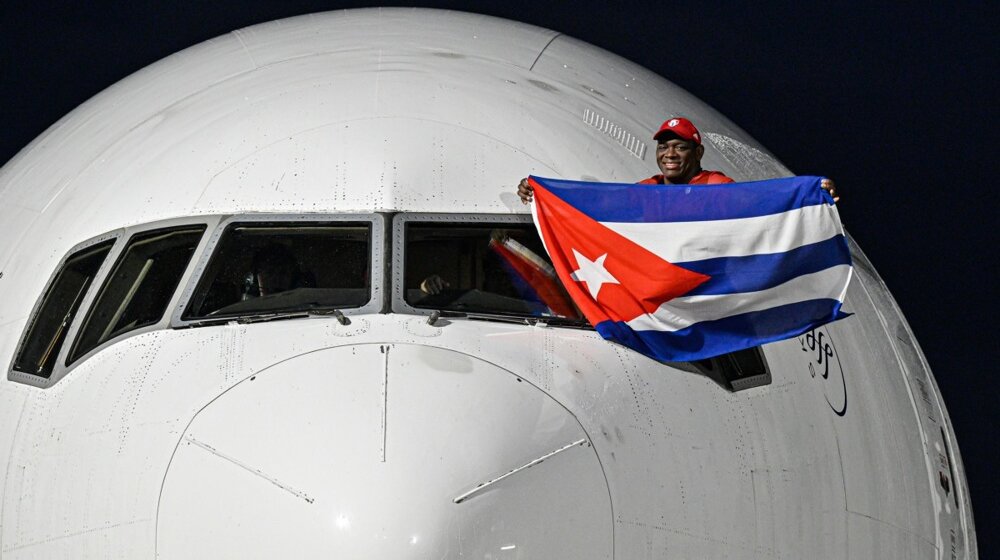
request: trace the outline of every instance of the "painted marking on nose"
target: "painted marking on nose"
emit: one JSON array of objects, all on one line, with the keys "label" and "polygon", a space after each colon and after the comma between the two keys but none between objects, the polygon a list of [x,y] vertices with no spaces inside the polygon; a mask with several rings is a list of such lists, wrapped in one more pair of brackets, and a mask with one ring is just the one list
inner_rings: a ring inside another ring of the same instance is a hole
[{"label": "painted marking on nose", "polygon": [[473,489],[453,499],[454,504],[459,504],[488,487],[508,477],[538,464],[549,458],[554,456],[573,447],[583,445],[587,443],[587,438],[582,438],[576,441],[531,461],[504,474],[494,479],[481,483]]},{"label": "painted marking on nose", "polygon": [[315,500],[303,492],[297,490],[285,484],[255,468],[220,452],[209,445],[199,441],[190,436],[186,436],[185,440],[209,452],[218,457],[228,461],[259,477],[264,479],[278,487],[312,504]]}]

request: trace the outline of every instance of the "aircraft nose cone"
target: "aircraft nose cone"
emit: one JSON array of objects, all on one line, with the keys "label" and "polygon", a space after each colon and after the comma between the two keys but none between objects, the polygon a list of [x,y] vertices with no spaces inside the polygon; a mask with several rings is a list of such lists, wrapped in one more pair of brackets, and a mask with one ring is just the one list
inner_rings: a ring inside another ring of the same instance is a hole
[{"label": "aircraft nose cone", "polygon": [[331,348],[284,360],[225,392],[197,414],[182,437],[165,477],[157,519],[157,554],[160,559],[201,558],[611,558],[613,524],[608,489],[599,462],[581,426],[568,411],[537,388],[495,365],[458,352],[422,346],[373,344]]}]

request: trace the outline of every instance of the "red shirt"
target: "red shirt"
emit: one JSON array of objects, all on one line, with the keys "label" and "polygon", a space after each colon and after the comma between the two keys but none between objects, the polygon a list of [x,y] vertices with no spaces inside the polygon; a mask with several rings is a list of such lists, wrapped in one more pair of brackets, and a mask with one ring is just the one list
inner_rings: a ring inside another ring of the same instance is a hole
[{"label": "red shirt", "polygon": [[[731,183],[735,181],[719,171],[710,171],[702,170],[693,177],[687,184],[712,184]],[[637,182],[637,184],[665,184],[662,173],[646,179]]]}]

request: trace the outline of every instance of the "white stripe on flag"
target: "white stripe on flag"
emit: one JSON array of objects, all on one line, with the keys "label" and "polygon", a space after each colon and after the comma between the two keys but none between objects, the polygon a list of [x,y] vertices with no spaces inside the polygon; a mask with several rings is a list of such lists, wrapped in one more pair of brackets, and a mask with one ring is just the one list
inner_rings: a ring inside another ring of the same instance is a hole
[{"label": "white stripe on flag", "polygon": [[639,223],[601,222],[604,226],[629,239],[672,264],[721,257],[732,257],[785,252],[801,246],[829,239],[843,233],[836,207],[824,204],[805,207],[778,214],[749,218],[726,220],[686,222],[643,222]]},{"label": "white stripe on flag", "polygon": [[732,294],[679,297],[664,303],[652,314],[640,315],[626,324],[634,330],[653,330],[671,332],[681,330],[699,322],[716,320],[729,316],[766,309],[807,300],[826,298],[842,300],[852,271],[850,265],[839,265],[818,272],[797,277],[785,283],[762,291]]}]

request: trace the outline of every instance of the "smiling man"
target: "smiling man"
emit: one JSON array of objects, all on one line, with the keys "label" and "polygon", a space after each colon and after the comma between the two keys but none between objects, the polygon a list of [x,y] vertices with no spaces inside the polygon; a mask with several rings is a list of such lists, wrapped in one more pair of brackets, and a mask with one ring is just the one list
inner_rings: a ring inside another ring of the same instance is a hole
[{"label": "smiling man", "polygon": [[669,119],[663,123],[653,138],[657,141],[656,160],[661,173],[639,182],[641,184],[709,184],[730,183],[734,181],[719,171],[706,171],[701,168],[701,162],[704,152],[700,133],[690,120],[678,117]]},{"label": "smiling man", "polygon": [[[733,179],[718,171],[707,171],[702,169],[701,162],[704,151],[701,134],[691,121],[682,117],[673,117],[664,122],[653,137],[657,141],[656,160],[661,173],[637,183],[642,184],[709,184],[732,183]],[[517,192],[522,202],[526,204],[532,201],[532,189],[525,177],[519,183]],[[821,186],[830,193],[835,202],[839,200],[832,180],[823,179]]]}]

